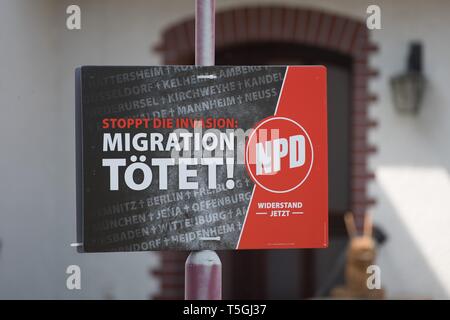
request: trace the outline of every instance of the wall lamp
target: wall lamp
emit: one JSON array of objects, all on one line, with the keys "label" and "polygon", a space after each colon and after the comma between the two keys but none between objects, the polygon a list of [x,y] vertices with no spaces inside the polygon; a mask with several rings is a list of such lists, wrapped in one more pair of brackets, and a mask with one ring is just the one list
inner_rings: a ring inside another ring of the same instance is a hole
[{"label": "wall lamp", "polygon": [[398,112],[409,114],[417,114],[422,105],[422,101],[426,85],[426,79],[422,72],[422,44],[419,42],[412,42],[410,45],[406,72],[392,77],[390,82],[393,101],[394,105]]}]

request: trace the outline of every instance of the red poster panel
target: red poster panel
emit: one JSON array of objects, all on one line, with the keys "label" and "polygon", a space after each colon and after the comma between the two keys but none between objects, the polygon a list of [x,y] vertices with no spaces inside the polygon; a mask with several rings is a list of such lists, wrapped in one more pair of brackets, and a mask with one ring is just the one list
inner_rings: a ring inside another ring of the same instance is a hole
[{"label": "red poster panel", "polygon": [[237,249],[268,248],[319,248],[328,246],[328,192],[326,92],[326,69],[322,67],[288,67],[275,113],[273,117],[266,118],[257,124],[248,142],[246,150],[246,168],[255,184],[244,226]]}]

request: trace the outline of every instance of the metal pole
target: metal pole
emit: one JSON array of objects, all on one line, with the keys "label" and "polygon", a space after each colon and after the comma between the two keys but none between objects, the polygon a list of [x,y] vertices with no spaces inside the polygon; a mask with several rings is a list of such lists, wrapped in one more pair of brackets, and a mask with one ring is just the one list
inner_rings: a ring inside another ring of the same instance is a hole
[{"label": "metal pole", "polygon": [[185,268],[185,300],[221,300],[222,296],[222,265],[219,257],[213,250],[202,250],[200,251],[195,251],[191,252],[186,261]]},{"label": "metal pole", "polygon": [[[212,250],[192,251],[185,262],[185,300],[221,300],[222,296],[222,265],[219,256]],[[195,64],[201,66],[210,66],[214,65],[215,29],[215,0],[196,0],[195,39]]]},{"label": "metal pole", "polygon": [[215,47],[215,0],[196,0],[195,34],[195,64],[201,66],[210,66],[214,65]]}]

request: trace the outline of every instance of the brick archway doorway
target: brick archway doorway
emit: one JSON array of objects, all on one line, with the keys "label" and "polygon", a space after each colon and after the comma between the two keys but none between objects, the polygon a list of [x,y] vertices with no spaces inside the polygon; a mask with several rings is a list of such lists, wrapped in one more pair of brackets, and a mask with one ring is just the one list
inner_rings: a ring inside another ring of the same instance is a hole
[{"label": "brick archway doorway", "polygon": [[[367,196],[367,183],[374,175],[367,170],[367,157],[376,150],[367,141],[368,130],[377,124],[368,118],[368,106],[376,97],[368,93],[368,79],[377,73],[369,68],[368,57],[377,48],[370,42],[368,32],[363,22],[350,18],[315,10],[271,6],[240,8],[219,12],[216,17],[216,65],[282,64],[322,64],[328,67],[329,158],[330,184],[330,249],[317,251],[309,250],[220,252],[224,267],[224,298],[244,299],[285,298],[306,298],[314,296],[323,284],[324,277],[332,267],[337,255],[346,247],[346,237],[342,222],[342,216],[348,209],[353,211],[360,227],[367,208],[375,202]],[[164,64],[194,64],[194,19],[190,18],[169,28],[163,33],[162,42],[157,49],[163,56]],[[155,298],[166,299],[182,299],[184,284],[184,263],[187,253],[162,253],[162,268],[153,272],[161,279],[161,293]]]}]

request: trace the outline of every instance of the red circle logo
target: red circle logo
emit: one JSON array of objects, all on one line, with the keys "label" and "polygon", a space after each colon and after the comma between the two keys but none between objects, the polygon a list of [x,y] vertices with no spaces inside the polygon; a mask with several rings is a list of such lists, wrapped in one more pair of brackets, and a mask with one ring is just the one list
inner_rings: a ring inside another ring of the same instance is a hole
[{"label": "red circle logo", "polygon": [[246,167],[253,181],[265,190],[275,193],[284,193],[292,191],[302,185],[308,177],[312,168],[314,157],[312,142],[307,132],[300,124],[293,120],[285,117],[269,117],[260,122],[252,132],[247,143],[245,157]]}]

